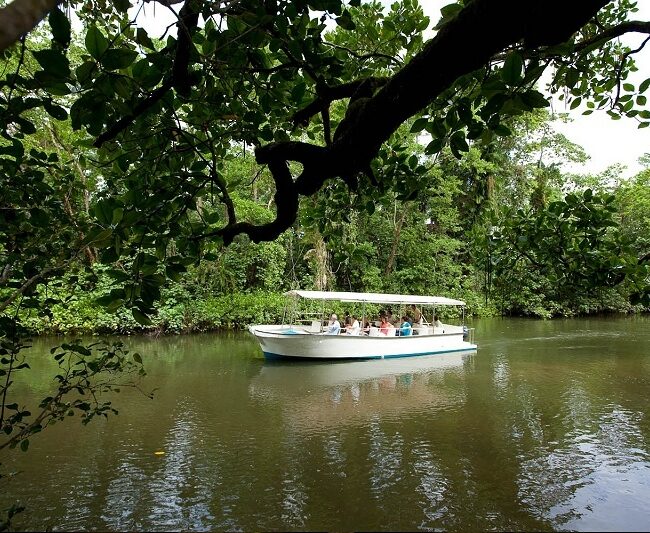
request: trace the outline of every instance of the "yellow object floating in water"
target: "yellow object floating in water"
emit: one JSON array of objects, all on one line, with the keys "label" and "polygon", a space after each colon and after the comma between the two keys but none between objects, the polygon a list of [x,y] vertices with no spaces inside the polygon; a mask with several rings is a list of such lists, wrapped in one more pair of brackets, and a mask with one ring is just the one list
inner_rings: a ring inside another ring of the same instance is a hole
[{"label": "yellow object floating in water", "polygon": [[163,455],[166,453],[163,451],[155,451],[154,454],[157,455]]}]

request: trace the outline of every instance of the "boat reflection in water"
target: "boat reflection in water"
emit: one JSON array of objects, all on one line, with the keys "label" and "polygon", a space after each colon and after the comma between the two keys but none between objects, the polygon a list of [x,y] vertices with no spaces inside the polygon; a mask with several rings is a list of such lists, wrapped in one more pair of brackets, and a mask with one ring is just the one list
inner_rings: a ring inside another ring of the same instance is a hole
[{"label": "boat reflection in water", "polygon": [[458,381],[462,380],[466,366],[472,366],[476,351],[468,351],[449,354],[405,358],[348,362],[300,362],[266,361],[258,374],[251,380],[249,390],[251,397],[259,401],[283,406],[285,418],[290,425],[301,429],[326,428],[346,424],[359,424],[379,415],[383,419],[402,416],[406,413],[436,409],[445,409],[465,402],[465,387],[458,387]]}]

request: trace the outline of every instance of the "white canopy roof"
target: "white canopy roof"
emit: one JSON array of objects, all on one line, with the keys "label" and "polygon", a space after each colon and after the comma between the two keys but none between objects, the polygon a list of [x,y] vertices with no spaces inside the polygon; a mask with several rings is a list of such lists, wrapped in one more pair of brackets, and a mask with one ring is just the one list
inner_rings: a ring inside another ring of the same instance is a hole
[{"label": "white canopy roof", "polygon": [[332,300],[350,302],[384,303],[387,304],[409,304],[432,305],[465,306],[465,302],[448,298],[436,296],[423,296],[391,294],[369,293],[339,292],[321,291],[290,290],[284,294],[290,296],[308,299],[323,300]]}]

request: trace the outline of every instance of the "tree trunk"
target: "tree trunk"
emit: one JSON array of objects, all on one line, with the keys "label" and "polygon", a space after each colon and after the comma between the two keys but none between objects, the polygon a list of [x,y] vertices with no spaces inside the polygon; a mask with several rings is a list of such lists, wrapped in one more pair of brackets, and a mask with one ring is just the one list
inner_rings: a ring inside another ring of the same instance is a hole
[{"label": "tree trunk", "polygon": [[390,254],[385,267],[384,276],[387,276],[391,274],[394,267],[394,265],[400,238],[401,230],[405,221],[407,212],[405,208],[396,224]]}]

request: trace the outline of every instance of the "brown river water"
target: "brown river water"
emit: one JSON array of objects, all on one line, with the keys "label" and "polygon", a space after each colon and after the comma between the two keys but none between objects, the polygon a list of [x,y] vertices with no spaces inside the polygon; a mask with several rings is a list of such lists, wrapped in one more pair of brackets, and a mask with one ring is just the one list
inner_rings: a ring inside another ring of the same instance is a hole
[{"label": "brown river water", "polygon": [[[253,337],[247,333],[124,339],[130,348],[141,353],[148,373],[141,386],[156,390],[153,400],[133,390],[123,390],[112,399],[120,414],[82,426],[78,419],[69,419],[32,438],[28,452],[0,451],[3,471],[16,474],[0,481],[0,509],[19,501],[28,508],[15,518],[14,527],[25,530],[238,531],[313,531],[514,530],[650,531],[650,317],[539,321],[519,319],[488,319],[474,322],[478,352],[381,361],[329,363],[266,363]],[[49,394],[54,365],[48,348],[62,340],[43,338],[33,342],[28,383],[17,383],[18,402],[31,403]]]}]

